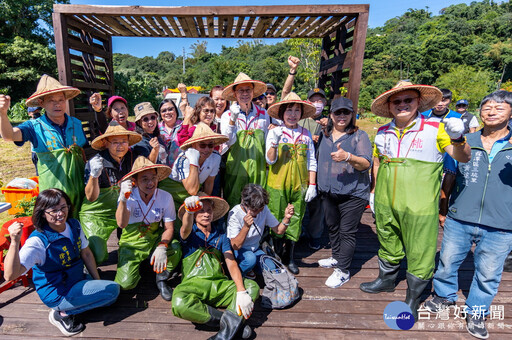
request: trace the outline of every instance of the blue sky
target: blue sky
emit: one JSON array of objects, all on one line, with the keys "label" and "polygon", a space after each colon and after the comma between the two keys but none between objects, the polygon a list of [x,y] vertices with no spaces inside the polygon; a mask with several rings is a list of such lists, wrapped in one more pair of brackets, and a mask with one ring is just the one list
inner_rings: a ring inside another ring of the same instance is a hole
[{"label": "blue sky", "polygon": [[[449,0],[418,0],[414,1],[406,0],[372,0],[352,1],[330,0],[317,0],[316,4],[347,4],[370,3],[369,26],[374,27],[382,26],[387,20],[402,14],[410,8],[422,9],[428,6],[430,12],[437,16],[441,9],[453,4],[464,3],[468,4],[473,1]],[[183,52],[184,47],[186,53],[192,52],[189,48],[198,39],[190,38],[141,38],[113,37],[113,49],[115,53],[127,53],[138,57],[151,56],[156,57],[161,51],[169,51],[180,56]],[[104,5],[123,6],[132,5],[155,6],[189,6],[192,1],[165,1],[149,0],[145,1],[121,0],[71,0],[71,4]],[[236,1],[230,0],[222,0],[214,3],[215,6],[245,6],[256,5],[260,6],[271,5],[304,5],[311,4],[313,0],[257,0]],[[220,53],[222,46],[236,46],[239,39],[205,39],[207,43],[207,51],[215,53]],[[212,1],[196,0],[192,3],[196,6],[212,6]],[[271,44],[281,40],[271,39],[265,39],[264,43]]]}]

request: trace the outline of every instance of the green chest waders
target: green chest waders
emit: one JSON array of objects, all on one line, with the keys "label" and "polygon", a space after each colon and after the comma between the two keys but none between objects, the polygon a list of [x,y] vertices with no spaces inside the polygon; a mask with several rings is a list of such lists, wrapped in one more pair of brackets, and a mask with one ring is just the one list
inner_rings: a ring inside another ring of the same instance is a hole
[{"label": "green chest waders", "polygon": [[93,203],[85,198],[84,199],[79,215],[82,228],[89,241],[89,246],[95,257],[97,264],[104,262],[108,257],[107,242],[111,234],[117,227],[117,223],[115,215],[118,203],[119,189],[118,185],[107,188],[101,188],[98,198]]},{"label": "green chest waders", "polygon": [[439,194],[443,163],[436,163],[404,158],[393,158],[381,157],[375,189],[375,209],[377,234],[380,244],[379,257],[392,264],[397,264],[407,255],[408,272],[424,280],[431,278],[434,270],[437,246],[438,224],[438,210]]},{"label": "green chest waders", "polygon": [[[210,315],[207,309],[207,305],[214,307],[225,307],[236,314],[236,295],[237,289],[235,283],[224,274],[221,262],[222,255],[218,249],[212,248],[200,248],[190,255],[183,259],[183,281],[174,290],[172,302],[172,311],[175,316],[197,323],[205,323],[210,319]],[[252,280],[244,279],[244,285],[253,301],[259,296],[259,286]]]},{"label": "green chest waders", "polygon": [[[167,192],[171,194],[173,198],[175,208],[177,211],[182,204],[183,204],[185,199],[190,196],[190,195],[185,188],[181,182],[175,181],[169,178],[166,178],[158,183],[158,188]],[[182,224],[181,220],[177,218],[174,222],[174,238],[179,239],[179,231]]]},{"label": "green chest waders", "polygon": [[39,175],[39,187],[40,191],[52,188],[57,188],[63,190],[70,198],[73,206],[72,217],[78,218],[78,213],[84,197],[84,173],[85,163],[83,159],[83,149],[75,145],[70,147],[47,152],[37,152],[38,160],[37,166]]},{"label": "green chest waders", "polygon": [[[295,212],[285,233],[286,238],[296,242],[300,238],[302,221],[305,212],[306,204],[304,200],[308,185],[309,173],[307,169],[307,144],[297,144],[285,143],[278,146],[278,158],[275,164],[270,166],[267,183],[267,190],[269,194],[269,208],[279,222],[284,218],[284,212],[289,202],[294,205]],[[283,237],[277,234],[276,237]]]},{"label": "green chest waders", "polygon": [[[120,284],[122,289],[132,289],[136,287],[140,279],[139,267],[141,262],[150,256],[160,241],[163,229],[159,227],[160,222],[155,222],[148,225],[139,222],[131,224],[124,228],[119,243],[119,257],[115,281]],[[177,240],[174,238],[167,248],[168,261],[167,266],[167,270],[172,271],[178,264],[181,258],[181,248]]]},{"label": "green chest waders", "polygon": [[240,203],[242,189],[246,184],[251,183],[265,185],[266,177],[265,142],[265,135],[263,130],[257,129],[253,130],[239,130],[237,133],[237,141],[230,147],[227,158],[226,165],[225,185],[224,190],[224,197],[231,207]]}]

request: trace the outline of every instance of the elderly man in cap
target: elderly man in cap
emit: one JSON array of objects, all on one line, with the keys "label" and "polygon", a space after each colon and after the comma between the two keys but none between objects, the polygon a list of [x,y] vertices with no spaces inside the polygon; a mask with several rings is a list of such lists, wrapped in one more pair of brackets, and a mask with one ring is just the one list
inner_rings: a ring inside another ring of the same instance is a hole
[{"label": "elderly man in cap", "polygon": [[83,175],[85,162],[82,148],[87,142],[80,120],[66,114],[67,101],[80,94],[80,90],[76,88],[62,85],[55,79],[47,75],[43,75],[38,84],[36,92],[26,100],[27,107],[41,107],[45,109],[45,114],[34,120],[29,120],[13,128],[8,118],[7,113],[10,106],[10,96],[0,95],[0,131],[5,141],[13,141],[16,145],[21,146],[27,141],[31,142],[38,157],[39,186],[41,191],[51,188],[60,188],[70,197],[74,209],[72,215],[76,218],[82,201],[84,188]]},{"label": "elderly man in cap", "polygon": [[[223,98],[234,103],[230,106],[230,110],[223,114],[221,120],[221,133],[229,138],[226,146],[229,150],[227,156],[224,195],[230,206],[234,206],[240,202],[241,191],[246,184],[253,183],[264,186],[266,182],[265,142],[270,122],[266,110],[252,103],[252,99],[264,93],[267,88],[265,83],[253,79],[241,72],[236,78],[234,83],[227,86],[223,91]],[[220,153],[227,152],[225,148]]]},{"label": "elderly man in cap", "polygon": [[375,141],[371,191],[375,195],[374,204],[377,232],[380,244],[379,255],[379,275],[377,280],[360,284],[361,290],[370,293],[390,292],[395,290],[395,282],[402,259],[407,256],[408,267],[406,276],[408,285],[405,303],[409,305],[416,320],[419,300],[424,289],[433,275],[437,245],[438,223],[438,204],[444,151],[460,162],[468,162],[470,158],[470,149],[463,134],[464,127],[460,118],[445,118],[443,124],[439,121],[430,121],[418,113],[430,108],[442,99],[441,91],[436,87],[424,85],[415,85],[401,80],[395,87],[376,98],[372,104],[372,112],[379,116],[393,118],[391,122],[379,128]]}]

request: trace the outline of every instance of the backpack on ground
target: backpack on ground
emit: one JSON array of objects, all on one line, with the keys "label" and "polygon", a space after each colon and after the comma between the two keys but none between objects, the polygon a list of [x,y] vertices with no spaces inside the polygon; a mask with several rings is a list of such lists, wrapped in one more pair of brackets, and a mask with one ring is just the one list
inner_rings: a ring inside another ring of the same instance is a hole
[{"label": "backpack on ground", "polygon": [[[298,282],[292,273],[291,274],[283,264],[274,257],[266,255],[262,255],[260,258],[260,265],[262,269],[262,274],[265,282],[265,286],[261,295],[261,304],[264,308],[273,309],[280,309],[288,307],[297,301],[300,297]],[[273,262],[274,270],[268,265]]]}]

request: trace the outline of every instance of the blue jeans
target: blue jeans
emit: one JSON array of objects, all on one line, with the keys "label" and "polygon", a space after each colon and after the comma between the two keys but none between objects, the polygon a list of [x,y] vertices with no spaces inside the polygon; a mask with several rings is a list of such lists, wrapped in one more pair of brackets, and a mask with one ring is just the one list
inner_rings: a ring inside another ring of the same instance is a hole
[{"label": "blue jeans", "polygon": [[[249,272],[254,269],[256,273],[261,274],[262,270],[260,263],[260,257],[266,254],[260,249],[253,251],[250,249],[241,248],[241,249],[235,252],[235,256],[241,271],[243,277]],[[267,261],[265,263],[269,269],[274,269],[276,268],[273,262]]]},{"label": "blue jeans", "polygon": [[82,313],[88,310],[113,304],[116,300],[120,292],[120,286],[116,282],[108,280],[86,280],[88,279],[80,281],[71,288],[68,293],[56,307],[52,308],[56,310],[64,312],[67,314],[73,315]]},{"label": "blue jeans", "polygon": [[433,280],[434,289],[436,294],[451,301],[457,301],[458,281],[458,270],[474,243],[477,245],[474,251],[474,262],[475,270],[466,304],[470,314],[489,315],[489,308],[497,292],[501,279],[505,259],[512,249],[512,231],[497,229],[452,219],[448,217],[445,222],[439,265]]}]

